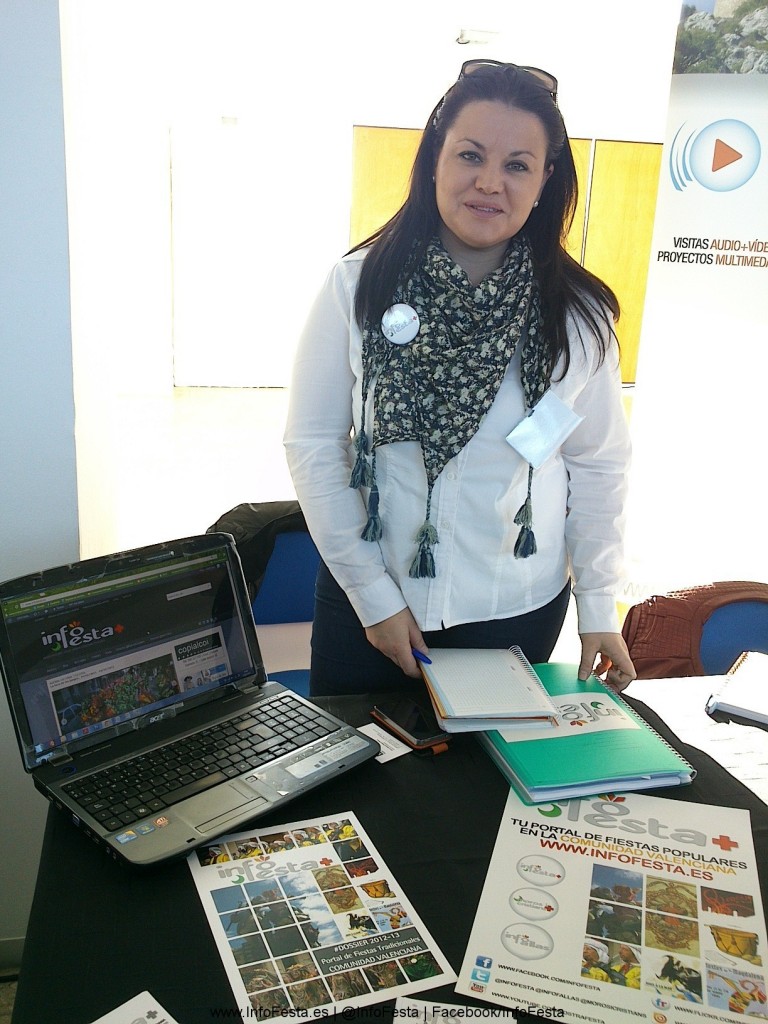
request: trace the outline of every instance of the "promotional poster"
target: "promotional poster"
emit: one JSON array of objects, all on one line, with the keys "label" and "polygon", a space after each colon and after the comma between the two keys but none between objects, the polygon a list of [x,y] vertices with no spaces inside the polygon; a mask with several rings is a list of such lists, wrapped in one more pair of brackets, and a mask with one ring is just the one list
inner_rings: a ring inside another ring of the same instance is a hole
[{"label": "promotional poster", "polygon": [[243,1019],[281,1017],[326,1017],[347,1006],[363,1006],[454,981],[456,977],[356,818],[350,811],[331,816],[227,837],[190,855],[188,862]]},{"label": "promotional poster", "polygon": [[650,1024],[768,1019],[766,1000],[766,934],[748,812],[739,809],[710,807],[638,794],[596,796],[527,807],[510,791],[457,986],[459,992],[516,1010],[523,1008],[536,1015],[595,1024],[646,1021]]},{"label": "promotional poster", "polygon": [[145,991],[98,1019],[92,1024],[177,1024],[174,1018],[170,1016],[149,992]]},{"label": "promotional poster", "polygon": [[[768,351],[763,341],[768,310],[768,161],[768,14],[765,3],[734,0],[683,4],[676,45],[632,413],[633,463],[630,490],[628,545],[640,595],[717,579],[765,579],[768,563],[765,546],[755,542],[762,529],[760,501],[763,490],[756,445],[764,425],[764,386],[768,369]],[[713,543],[713,523],[719,522],[720,499],[728,495],[726,543]],[[706,481],[705,514],[691,499]]]}]

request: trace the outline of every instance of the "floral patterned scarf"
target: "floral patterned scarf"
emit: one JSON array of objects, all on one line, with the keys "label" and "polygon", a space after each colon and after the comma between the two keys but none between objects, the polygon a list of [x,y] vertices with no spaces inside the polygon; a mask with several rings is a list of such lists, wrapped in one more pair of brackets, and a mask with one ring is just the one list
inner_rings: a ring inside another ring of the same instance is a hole
[{"label": "floral patterned scarf", "polygon": [[[355,438],[357,456],[349,486],[369,486],[368,519],[362,538],[375,542],[381,535],[374,457],[378,446],[413,439],[421,445],[428,483],[425,521],[416,535],[417,552],[410,570],[411,577],[435,577],[433,546],[439,538],[430,520],[432,489],[442,469],[473,437],[492,404],[516,349],[521,342],[521,378],[527,409],[532,409],[549,387],[548,361],[539,342],[540,313],[538,292],[529,245],[524,237],[512,239],[503,266],[474,286],[436,238],[429,244],[422,262],[398,288],[393,301],[410,305],[417,312],[420,326],[416,338],[408,344],[395,344],[386,339],[378,323],[363,326],[363,403],[361,427]],[[523,527],[514,552],[518,558],[536,553],[531,510],[532,467],[529,467],[528,495],[514,521]],[[365,431],[366,405],[375,398],[373,436],[370,442]]]}]

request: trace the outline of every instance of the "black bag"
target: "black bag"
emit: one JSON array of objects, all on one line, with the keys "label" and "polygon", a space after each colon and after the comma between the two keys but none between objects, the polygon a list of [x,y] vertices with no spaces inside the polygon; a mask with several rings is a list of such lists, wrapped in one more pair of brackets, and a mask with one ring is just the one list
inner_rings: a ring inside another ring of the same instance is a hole
[{"label": "black bag", "polygon": [[211,526],[207,529],[206,533],[222,532],[233,535],[242,564],[251,600],[255,597],[261,583],[278,534],[284,532],[307,531],[306,521],[297,500],[256,503],[247,503],[238,505],[224,514]]}]

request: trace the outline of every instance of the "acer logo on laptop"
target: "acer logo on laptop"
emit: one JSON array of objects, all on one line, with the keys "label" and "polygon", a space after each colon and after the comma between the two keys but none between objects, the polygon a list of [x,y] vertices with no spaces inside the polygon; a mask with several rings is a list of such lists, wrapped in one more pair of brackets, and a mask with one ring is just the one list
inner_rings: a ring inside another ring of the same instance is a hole
[{"label": "acer logo on laptop", "polygon": [[102,628],[85,628],[77,619],[60,626],[58,630],[48,633],[42,632],[41,637],[43,646],[48,647],[53,651],[59,651],[109,638],[124,631],[124,627],[119,624]]}]

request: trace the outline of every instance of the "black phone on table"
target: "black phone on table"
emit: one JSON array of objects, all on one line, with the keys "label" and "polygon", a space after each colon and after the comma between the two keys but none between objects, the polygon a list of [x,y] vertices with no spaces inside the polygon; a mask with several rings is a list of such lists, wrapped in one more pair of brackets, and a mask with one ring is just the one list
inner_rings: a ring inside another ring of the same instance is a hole
[{"label": "black phone on table", "polygon": [[416,750],[425,750],[431,748],[443,749],[449,738],[448,734],[440,729],[432,709],[409,699],[404,698],[391,701],[383,701],[374,706],[371,712],[373,717],[396,735],[402,741]]}]

